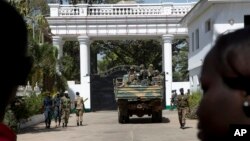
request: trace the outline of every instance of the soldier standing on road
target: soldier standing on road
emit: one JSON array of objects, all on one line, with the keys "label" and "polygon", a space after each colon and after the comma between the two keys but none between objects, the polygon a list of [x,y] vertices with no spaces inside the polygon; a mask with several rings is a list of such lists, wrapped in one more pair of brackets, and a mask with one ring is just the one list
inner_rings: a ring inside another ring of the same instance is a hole
[{"label": "soldier standing on road", "polygon": [[[88,99],[83,100],[83,98],[81,97],[79,92],[76,92],[75,106],[76,112],[76,116],[77,126],[81,125],[82,126],[83,117],[84,107],[84,101],[85,101]],[[80,125],[79,123],[80,120]]]},{"label": "soldier standing on road", "polygon": [[[61,98],[59,92],[56,96],[56,97],[53,102],[54,108],[55,123],[56,124],[55,128],[56,127],[60,126],[61,120],[61,113],[62,115],[61,111],[62,113],[61,109],[62,111],[61,106]],[[57,124],[57,120],[59,123],[60,124]]]},{"label": "soldier standing on road", "polygon": [[52,115],[53,109],[52,111],[53,103],[51,97],[48,92],[47,95],[44,100],[43,103],[44,110],[45,120],[46,128],[50,128],[51,121]]},{"label": "soldier standing on road", "polygon": [[63,123],[63,127],[67,127],[69,117],[70,113],[70,111],[71,103],[69,98],[67,98],[68,96],[68,92],[66,91],[65,90],[64,95],[61,99],[61,101],[62,107],[61,105],[62,109],[62,115]]},{"label": "soldier standing on road", "polygon": [[185,117],[187,112],[187,108],[189,109],[189,113],[190,111],[188,99],[188,96],[186,95],[184,95],[184,90],[182,87],[180,90],[180,95],[177,96],[177,107],[179,120],[180,126],[180,128],[184,129],[185,123]]}]

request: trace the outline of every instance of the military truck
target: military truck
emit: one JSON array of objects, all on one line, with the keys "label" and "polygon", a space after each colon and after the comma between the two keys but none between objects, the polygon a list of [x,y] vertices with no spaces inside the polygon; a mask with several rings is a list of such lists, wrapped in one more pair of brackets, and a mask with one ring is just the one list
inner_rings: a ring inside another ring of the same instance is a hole
[{"label": "military truck", "polygon": [[128,79],[128,75],[124,75],[123,77],[119,77],[115,79],[114,80],[114,89],[115,99],[117,103],[118,107],[118,122],[121,123],[128,123],[131,116],[136,115],[139,117],[141,117],[145,115],[152,116],[152,122],[162,122],[162,113],[163,105],[162,107],[163,99],[163,79],[155,78],[153,76],[152,80],[153,84],[152,83],[149,85],[145,85],[145,82],[141,82],[136,84],[124,84],[126,83]]}]

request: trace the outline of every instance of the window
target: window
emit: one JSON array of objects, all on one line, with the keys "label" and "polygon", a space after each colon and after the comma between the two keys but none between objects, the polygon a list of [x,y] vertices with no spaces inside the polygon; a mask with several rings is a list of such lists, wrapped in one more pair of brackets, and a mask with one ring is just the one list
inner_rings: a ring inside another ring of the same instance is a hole
[{"label": "window", "polygon": [[199,49],[199,29],[196,29],[195,34],[196,45],[195,43],[196,46],[196,49]]},{"label": "window", "polygon": [[211,29],[211,20],[210,19],[206,21],[205,24],[205,32],[209,32]]},{"label": "window", "polygon": [[192,39],[191,40],[193,41],[191,41],[192,53],[194,50],[194,32],[192,32]]}]

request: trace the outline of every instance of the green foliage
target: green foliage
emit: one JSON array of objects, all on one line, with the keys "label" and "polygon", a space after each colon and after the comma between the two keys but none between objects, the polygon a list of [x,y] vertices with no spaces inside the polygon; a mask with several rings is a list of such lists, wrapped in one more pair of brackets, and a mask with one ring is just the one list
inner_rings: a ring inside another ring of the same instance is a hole
[{"label": "green foliage", "polygon": [[33,95],[32,93],[29,97],[25,97],[24,102],[25,100],[25,109],[27,109],[28,113],[27,112],[28,116],[26,115],[28,117],[38,114],[42,113],[41,112],[41,108],[43,103],[43,96],[41,95],[35,96],[37,95],[33,93]]},{"label": "green foliage", "polygon": [[103,66],[98,67],[100,71],[104,68],[103,65],[107,65],[105,69],[109,69],[118,65],[138,65],[143,64],[146,66],[150,65],[148,64],[153,64],[155,68],[156,69],[161,70],[161,66],[160,62],[162,61],[162,57],[161,56],[162,52],[161,50],[162,48],[160,42],[159,42],[155,40],[118,40],[114,41],[95,41],[99,43],[92,43],[99,48],[99,53],[104,54],[103,62],[98,62],[98,65],[102,65]]},{"label": "green foliage", "polygon": [[36,94],[34,93],[29,96],[23,97],[16,97],[12,104],[6,109],[6,113],[4,119],[4,123],[8,125],[10,127],[15,131],[18,132],[19,128],[20,121],[25,120],[34,115],[40,114],[41,113],[41,109],[43,102],[43,96],[41,95],[36,96]]},{"label": "green foliage", "polygon": [[60,61],[60,72],[61,70],[63,77],[64,75],[66,79],[71,80],[80,81],[80,64],[79,43],[77,42],[71,41],[67,41],[69,42],[65,42],[64,47],[64,54]]},{"label": "green foliage", "polygon": [[202,95],[201,91],[195,91],[197,92],[192,92],[192,93],[189,97],[189,104],[191,111],[188,115],[187,113],[187,117],[193,119],[197,119],[197,113],[196,113],[200,103],[202,96]]},{"label": "green foliage", "polygon": [[172,62],[173,68],[173,81],[176,82],[183,81],[187,81],[189,80],[188,63],[188,48],[186,40],[175,40],[173,46],[173,51],[172,55],[173,55],[172,59],[173,63]]}]

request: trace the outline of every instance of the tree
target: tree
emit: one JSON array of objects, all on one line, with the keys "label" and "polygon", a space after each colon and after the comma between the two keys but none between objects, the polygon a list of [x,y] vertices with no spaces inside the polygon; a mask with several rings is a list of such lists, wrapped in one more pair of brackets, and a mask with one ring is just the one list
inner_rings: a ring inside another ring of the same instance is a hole
[{"label": "tree", "polygon": [[[159,70],[161,70],[161,45],[158,41],[154,40],[121,40],[117,41],[97,41],[99,42],[98,47],[100,49],[100,53],[105,54],[104,60],[103,60],[107,65],[107,69],[114,67],[118,65],[136,65],[145,64],[143,65],[147,66],[150,64],[154,64],[155,68]],[[102,65],[102,61],[97,64]]]},{"label": "tree", "polygon": [[61,67],[61,69],[60,69],[63,75],[64,76],[69,80],[81,81],[80,80],[80,56],[79,52],[80,50],[79,46],[79,42],[73,41],[68,41],[64,43],[63,50],[64,54],[60,61]]},{"label": "tree", "polygon": [[[33,60],[33,66],[30,75],[29,80],[31,80],[31,85],[34,87],[37,82],[41,88],[42,86],[42,90],[45,91],[49,91],[51,92],[56,91],[60,91],[61,89],[65,89],[66,86],[64,80],[63,76],[60,76],[60,79],[56,72],[57,52],[56,48],[51,45],[46,43],[41,45],[40,45],[33,41],[29,46],[29,54],[32,56]],[[56,88],[55,86],[62,86]]]},{"label": "tree", "polygon": [[188,81],[189,79],[189,73],[187,69],[188,69],[188,44],[185,39],[184,41],[183,39],[181,40],[175,40],[173,46],[173,54],[172,52],[173,58],[172,56],[173,64],[173,81]]}]

